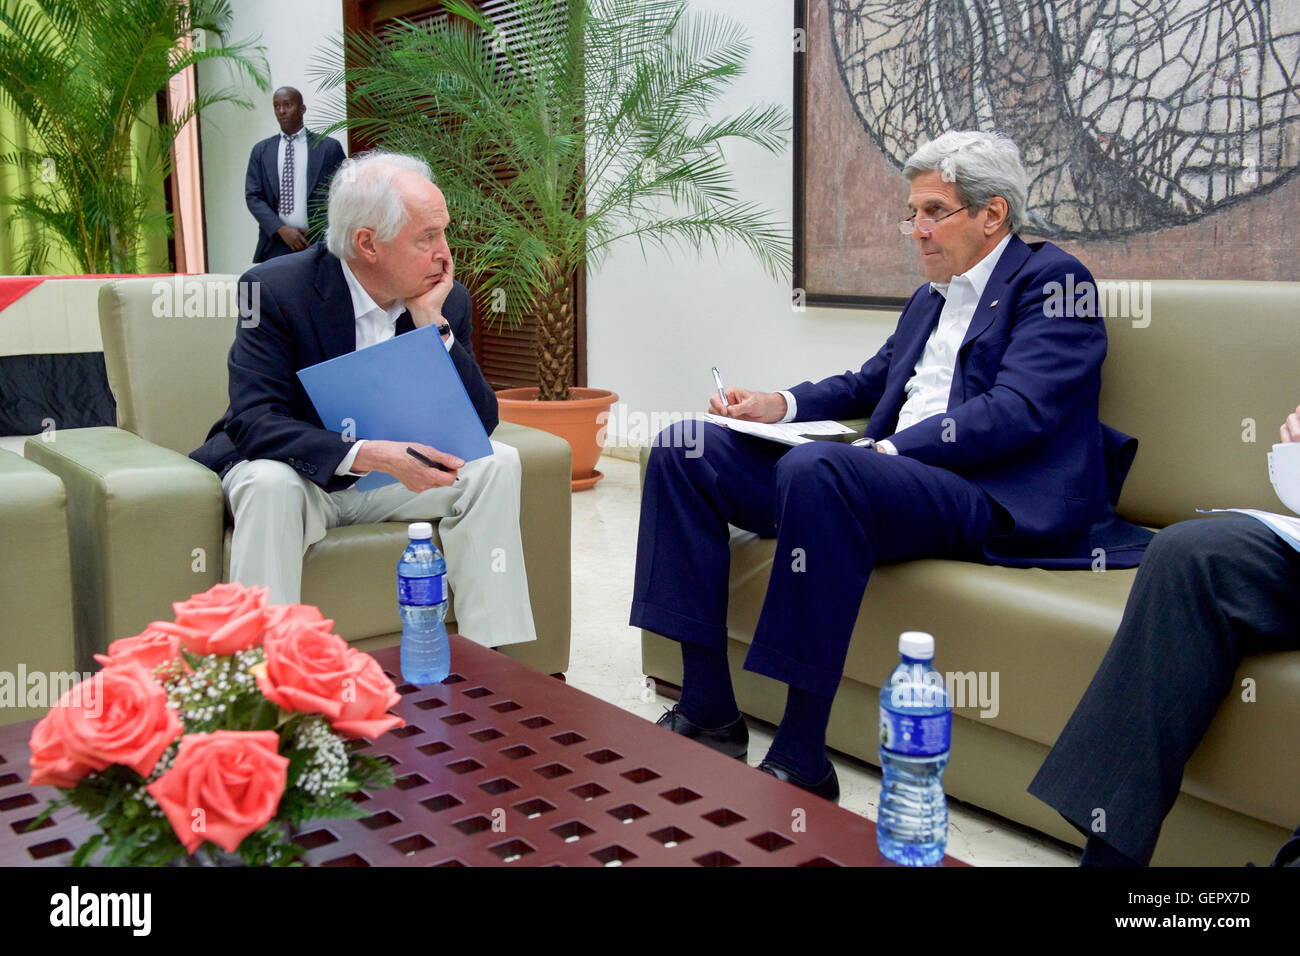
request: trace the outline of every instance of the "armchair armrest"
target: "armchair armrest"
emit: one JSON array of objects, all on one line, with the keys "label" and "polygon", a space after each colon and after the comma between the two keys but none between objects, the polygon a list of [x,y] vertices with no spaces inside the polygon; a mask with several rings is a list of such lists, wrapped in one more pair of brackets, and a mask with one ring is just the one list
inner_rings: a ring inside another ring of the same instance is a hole
[{"label": "armchair armrest", "polygon": [[158,446],[128,431],[109,426],[61,431],[27,440],[24,456],[61,478],[66,489],[74,622],[79,670],[94,670],[93,654],[104,651],[110,641],[139,633],[151,620],[172,619],[171,604],[219,582],[222,568],[223,496],[219,479],[211,470],[174,451]]},{"label": "armchair armrest", "polygon": [[[0,583],[0,607],[4,608],[0,631],[0,680],[9,683],[8,692],[0,688],[0,725],[41,718],[62,692],[72,686],[75,659],[72,617],[69,601],[69,574],[65,492],[59,478],[8,450],[0,450]],[[46,675],[48,692],[31,693],[26,675]]]},{"label": "armchair armrest", "polygon": [[517,448],[522,466],[521,501],[521,534],[537,641],[500,647],[501,652],[543,673],[561,673],[568,669],[570,650],[571,604],[571,449],[566,440],[542,431],[502,421],[492,434],[493,439]]}]

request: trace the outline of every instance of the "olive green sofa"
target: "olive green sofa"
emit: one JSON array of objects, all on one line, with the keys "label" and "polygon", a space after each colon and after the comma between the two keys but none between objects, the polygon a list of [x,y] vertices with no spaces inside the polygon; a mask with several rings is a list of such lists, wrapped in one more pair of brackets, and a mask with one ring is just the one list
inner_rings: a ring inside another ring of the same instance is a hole
[{"label": "olive green sofa", "polygon": [[[955,713],[951,762],[944,778],[947,794],[1078,846],[1082,837],[1054,811],[1025,790],[1089,683],[1121,619],[1136,570],[1057,571],[995,567],[941,560],[924,560],[877,568],[866,590],[830,721],[828,743],[837,750],[877,765],[877,691],[897,660],[897,636],[906,629],[934,633],[940,671],[998,675],[996,712],[970,698]],[[1140,439],[1140,448],[1118,505],[1122,517],[1155,528],[1196,517],[1196,508],[1249,507],[1285,512],[1268,481],[1266,457],[1284,417],[1300,403],[1300,284],[1220,281],[1153,281],[1138,288],[1151,304],[1141,317],[1108,319],[1109,353],[1103,370],[1102,421]],[[1186,770],[1179,799],[1166,822],[1153,864],[1235,865],[1269,860],[1300,821],[1300,762],[1294,758],[1300,715],[1300,650],[1246,657],[1237,676],[1238,691],[1229,696]],[[785,685],[741,669],[767,585],[775,543],[739,531],[733,532],[728,627],[737,698],[744,712],[776,724],[784,711]],[[643,631],[643,670],[663,684],[681,683],[679,645]]]},{"label": "olive green sofa", "polygon": [[[79,667],[92,667],[91,656],[116,638],[136,634],[153,619],[171,619],[171,604],[227,579],[230,537],[218,475],[188,458],[229,403],[226,358],[239,321],[233,275],[184,277],[182,289],[169,288],[177,279],[127,278],[106,284],[99,293],[100,325],[110,386],[117,403],[117,426],[60,431],[55,441],[27,440],[25,456],[61,478],[68,493],[67,520],[72,541],[73,607]],[[519,449],[522,466],[522,536],[538,640],[504,647],[502,652],[545,673],[561,673],[568,668],[570,632],[570,449],[562,438],[503,422],[492,436]],[[374,649],[399,642],[401,624],[396,604],[395,567],[406,540],[406,524],[393,522],[334,528],[305,555],[302,599],[335,620],[337,633],[360,648]]]}]

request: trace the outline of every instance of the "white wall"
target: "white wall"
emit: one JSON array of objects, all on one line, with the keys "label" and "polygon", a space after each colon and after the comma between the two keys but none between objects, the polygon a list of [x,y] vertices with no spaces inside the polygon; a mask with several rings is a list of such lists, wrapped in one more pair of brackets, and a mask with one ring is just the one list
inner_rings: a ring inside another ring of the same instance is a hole
[{"label": "white wall", "polygon": [[[878,349],[893,329],[898,314],[812,307],[801,313],[792,310],[790,277],[775,280],[767,276],[748,252],[736,248],[719,259],[709,252],[702,255],[648,250],[644,259],[637,243],[615,247],[588,281],[588,385],[616,390],[630,414],[702,410],[713,387],[709,367],[717,363],[727,383],[768,391],[857,368]],[[691,0],[695,9],[721,13],[743,24],[750,36],[752,52],[748,72],[735,83],[721,110],[732,113],[756,102],[776,102],[793,111],[792,3],[788,0]],[[792,215],[792,145],[777,156],[747,145],[728,151],[742,198],[768,207],[789,223]],[[618,441],[622,416],[616,413],[610,420],[610,442]],[[900,198],[907,192],[900,177]]]},{"label": "white wall", "polygon": [[[258,228],[244,201],[244,186],[250,151],[254,143],[278,132],[271,105],[272,92],[280,86],[294,86],[302,92],[307,108],[305,123],[310,130],[323,126],[324,103],[307,71],[311,60],[342,33],[342,4],[336,0],[230,0],[234,19],[227,40],[238,41],[260,34],[269,67],[270,87],[264,92],[242,77],[232,75],[218,60],[199,65],[200,91],[207,91],[238,84],[254,104],[254,110],[243,110],[221,103],[201,113],[204,187],[209,272],[240,273],[251,264]],[[337,139],[346,146],[345,136],[338,134]]]}]

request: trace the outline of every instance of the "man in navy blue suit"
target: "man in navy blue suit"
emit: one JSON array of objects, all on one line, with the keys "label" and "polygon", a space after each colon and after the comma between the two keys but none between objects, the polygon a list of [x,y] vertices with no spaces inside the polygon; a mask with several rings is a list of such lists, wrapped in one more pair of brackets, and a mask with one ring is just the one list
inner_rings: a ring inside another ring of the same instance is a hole
[{"label": "man in navy blue suit", "polygon": [[[493,455],[469,462],[417,441],[385,441],[350,435],[345,422],[322,422],[296,374],[297,370],[434,325],[488,434],[498,424],[497,402],[471,351],[471,303],[467,289],[456,280],[446,234],[450,219],[444,196],[431,181],[425,161],[399,154],[373,153],[347,160],[330,187],[328,243],[255,266],[241,278],[241,288],[258,287],[256,314],[240,322],[229,356],[230,406],[191,457],[218,472],[233,521],[230,580],[268,588],[271,604],[298,603],[304,552],[335,526],[378,522],[434,520],[447,560],[447,583],[455,595],[457,620],[465,635],[489,647],[535,640],[519,526],[520,461],[515,448],[493,440]],[[360,493],[353,485],[372,470],[387,473],[397,481]],[[406,452],[408,445],[442,468],[425,465]]]},{"label": "man in navy blue suit", "polygon": [[1026,224],[1026,178],[1015,143],[997,134],[952,131],[921,147],[905,164],[911,214],[899,228],[916,243],[928,281],[907,302],[893,335],[860,370],[767,394],[729,386],[726,405],[711,397],[712,411],[748,421],[770,422],[870,417],[863,438],[853,443],[815,442],[790,448],[707,423],[696,437],[681,434],[691,421],[662,432],[650,456],[644,486],[631,623],[681,642],[684,672],[681,700],[659,724],[740,758],[747,753],[748,733],[733,696],[725,651],[729,524],[777,539],[776,556],[746,668],[789,684],[786,709],[771,748],[759,769],[830,799],[838,798],[838,782],[825,750],[825,729],[865,587],[875,564],[934,556],[1024,566],[1087,567],[1103,551],[1109,567],[1134,566],[1151,534],[1119,520],[1112,509],[1137,442],[1098,423],[1098,398],[1107,337],[1094,300],[1061,301],[1062,291],[1093,282],[1082,263],[1049,242],[1024,243],[1016,234]]},{"label": "man in navy blue suit", "polygon": [[273,107],[281,133],[256,143],[252,149],[246,179],[246,205],[260,226],[253,261],[259,263],[271,258],[303,250],[318,238],[331,177],[345,158],[342,148],[336,140],[306,130],[302,121],[306,108],[300,92],[293,87],[281,87],[273,94]]}]

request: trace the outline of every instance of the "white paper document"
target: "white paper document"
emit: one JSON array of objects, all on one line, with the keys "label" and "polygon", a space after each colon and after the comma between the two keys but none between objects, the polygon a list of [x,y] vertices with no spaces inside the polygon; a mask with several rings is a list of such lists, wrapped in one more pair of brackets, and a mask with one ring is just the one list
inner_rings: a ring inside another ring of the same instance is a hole
[{"label": "white paper document", "polygon": [[706,412],[704,417],[708,420],[732,430],[788,445],[796,445],[806,443],[812,440],[809,436],[828,436],[854,434],[853,430],[835,421],[829,420],[794,422],[771,424],[738,420]]},{"label": "white paper document", "polygon": [[1211,509],[1205,510],[1197,509],[1203,513],[1239,513],[1253,517],[1269,527],[1296,550],[1300,552],[1300,518],[1282,515],[1251,509]]}]

